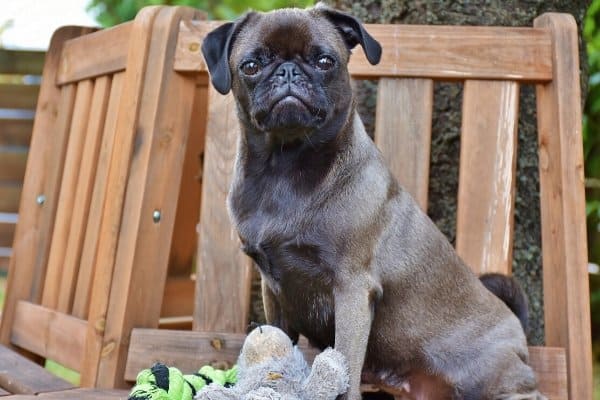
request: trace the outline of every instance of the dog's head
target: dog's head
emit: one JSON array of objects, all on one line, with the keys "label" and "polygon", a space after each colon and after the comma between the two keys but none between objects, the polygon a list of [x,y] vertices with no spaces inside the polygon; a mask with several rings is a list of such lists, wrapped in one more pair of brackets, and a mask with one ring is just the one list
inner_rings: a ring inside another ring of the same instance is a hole
[{"label": "dog's head", "polygon": [[203,43],[202,49],[214,86],[220,93],[225,94],[232,90],[237,100],[241,118],[244,125],[253,127],[256,132],[269,132],[285,140],[308,134],[325,126],[336,116],[348,114],[352,100],[352,96],[347,65],[351,49],[360,43],[371,65],[378,63],[381,55],[381,46],[366,31],[358,20],[349,15],[320,5],[307,10],[285,9],[264,13],[250,12],[234,22],[224,24],[208,34]]}]

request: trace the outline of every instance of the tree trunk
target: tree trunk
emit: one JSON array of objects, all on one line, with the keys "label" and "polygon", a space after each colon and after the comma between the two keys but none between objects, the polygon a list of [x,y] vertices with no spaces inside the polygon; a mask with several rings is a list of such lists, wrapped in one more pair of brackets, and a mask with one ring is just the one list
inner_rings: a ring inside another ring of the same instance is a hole
[{"label": "tree trunk", "polygon": [[[528,0],[516,1],[494,0],[453,1],[429,0],[369,0],[359,3],[349,0],[327,0],[329,5],[352,14],[366,23],[383,23],[464,25],[532,26],[534,17],[549,11],[573,13],[580,27],[589,2],[582,0]],[[543,299],[542,294],[540,213],[539,206],[539,185],[534,87],[524,85],[521,91],[517,171],[518,176],[515,217],[515,234],[513,272],[528,294],[530,302],[530,329],[528,337],[531,344],[539,345],[544,343]],[[458,160],[459,156],[462,89],[458,83],[438,83],[435,88],[435,99],[432,140],[428,214],[453,243],[455,238],[456,202],[458,183]],[[359,96],[359,110],[369,131],[373,129],[376,82],[361,82],[356,85]],[[584,49],[580,44],[583,89],[587,86],[586,62]]]}]

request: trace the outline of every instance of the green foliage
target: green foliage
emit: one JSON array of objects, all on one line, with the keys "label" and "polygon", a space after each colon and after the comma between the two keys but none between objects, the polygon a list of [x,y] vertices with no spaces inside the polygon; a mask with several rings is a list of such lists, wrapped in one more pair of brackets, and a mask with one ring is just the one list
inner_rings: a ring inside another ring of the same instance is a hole
[{"label": "green foliage", "polygon": [[589,67],[589,90],[584,111],[583,132],[585,167],[587,177],[600,177],[600,0],[594,0],[589,8],[584,21],[583,33],[587,48],[588,61]]},{"label": "green foliage", "polygon": [[[583,33],[587,51],[589,72],[588,91],[584,110],[583,127],[584,158],[585,162],[586,190],[587,202],[586,207],[588,231],[589,253],[590,261],[600,264],[600,142],[600,0],[593,0],[587,12],[584,20]],[[595,302],[600,306],[600,291]]]},{"label": "green foliage", "polygon": [[207,12],[210,19],[232,20],[249,9],[260,11],[266,11],[279,8],[288,7],[299,7],[303,8],[313,4],[315,0],[224,0],[220,1],[210,0],[91,0],[88,6],[88,10],[93,14],[98,22],[105,27],[112,26],[133,19],[139,10],[145,6],[162,4],[167,5],[182,5],[189,6],[201,9]]}]

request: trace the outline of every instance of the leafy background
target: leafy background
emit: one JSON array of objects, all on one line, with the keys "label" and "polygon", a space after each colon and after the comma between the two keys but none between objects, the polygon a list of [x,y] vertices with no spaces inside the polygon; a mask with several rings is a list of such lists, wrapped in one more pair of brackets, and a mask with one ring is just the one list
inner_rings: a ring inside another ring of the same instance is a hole
[{"label": "leafy background", "polygon": [[[590,263],[600,264],[600,0],[594,0],[588,9],[583,26],[583,37],[586,44],[589,71],[588,90],[584,111],[583,128],[583,133],[586,185],[586,203],[589,255]],[[599,274],[590,274],[590,299],[591,305],[592,331],[594,339],[595,361],[595,392],[594,396],[596,400],[600,399],[600,278]]]},{"label": "leafy background", "polygon": [[206,11],[210,19],[218,19],[227,20],[232,19],[251,8],[260,11],[265,11],[285,7],[299,7],[303,8],[312,4],[314,0],[199,0],[91,0],[88,10],[94,13],[99,23],[106,27],[115,25],[122,22],[133,19],[139,10],[144,6],[161,4],[174,5],[185,5],[201,9]]}]

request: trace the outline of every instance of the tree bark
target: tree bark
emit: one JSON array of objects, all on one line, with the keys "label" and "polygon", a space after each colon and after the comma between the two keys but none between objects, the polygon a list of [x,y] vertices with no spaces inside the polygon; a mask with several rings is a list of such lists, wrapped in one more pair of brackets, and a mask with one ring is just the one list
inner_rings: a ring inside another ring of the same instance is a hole
[{"label": "tree bark", "polygon": [[[369,0],[358,3],[350,0],[326,0],[329,5],[352,14],[366,23],[390,23],[442,25],[471,25],[532,26],[535,17],[545,12],[553,11],[572,13],[580,26],[589,4],[588,0],[525,0],[517,1],[495,0],[447,1],[441,0]],[[543,300],[542,294],[540,208],[536,121],[534,87],[525,86],[521,89],[517,171],[518,177],[515,216],[515,233],[513,273],[528,294],[530,303],[530,328],[528,334],[529,343],[540,346],[544,341]],[[456,83],[438,83],[435,88],[435,100],[433,121],[428,213],[452,243],[455,239],[456,203],[458,184],[458,162],[460,146],[460,131],[462,92],[461,85]],[[376,82],[358,82],[357,89],[359,100],[359,110],[368,129],[372,132],[373,128],[376,88]],[[584,47],[580,43],[580,51],[582,71],[582,88],[586,88],[587,77]]]}]

